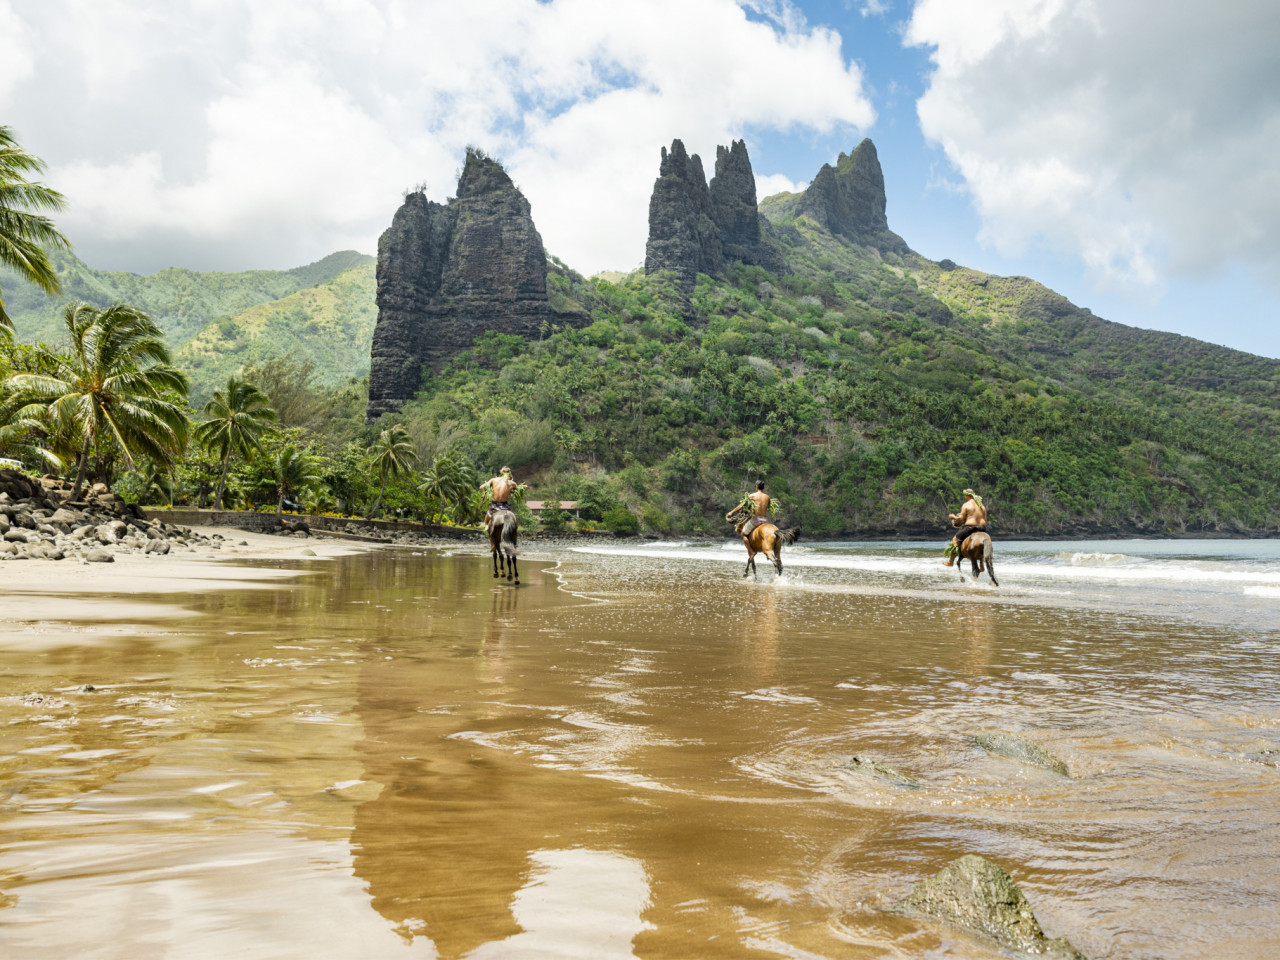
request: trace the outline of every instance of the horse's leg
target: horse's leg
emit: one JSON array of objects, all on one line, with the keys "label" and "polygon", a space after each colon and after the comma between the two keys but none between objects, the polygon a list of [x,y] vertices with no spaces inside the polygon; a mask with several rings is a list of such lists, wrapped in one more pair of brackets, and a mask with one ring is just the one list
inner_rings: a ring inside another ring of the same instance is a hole
[{"label": "horse's leg", "polygon": [[979,567],[979,562],[977,552],[971,554],[970,558],[972,578],[975,582],[978,578],[980,572]]},{"label": "horse's leg", "polygon": [[518,586],[520,582],[516,556],[513,554],[510,558],[511,569],[514,575],[514,584]]},{"label": "horse's leg", "polygon": [[499,578],[499,553],[496,547],[491,543],[491,553],[493,560],[493,578]]}]

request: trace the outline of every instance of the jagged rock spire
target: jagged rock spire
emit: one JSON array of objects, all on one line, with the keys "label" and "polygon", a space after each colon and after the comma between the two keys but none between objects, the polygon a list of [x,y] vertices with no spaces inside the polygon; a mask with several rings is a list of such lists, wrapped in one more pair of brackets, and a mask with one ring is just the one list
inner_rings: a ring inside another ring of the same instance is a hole
[{"label": "jagged rock spire", "polygon": [[531,336],[549,317],[574,324],[578,318],[553,313],[547,299],[545,250],[531,215],[530,204],[498,163],[477,150],[468,150],[455,198],[444,204],[431,202],[420,192],[410,193],[380,239],[377,268],[378,319],[373,338],[367,419],[398,409],[420,390],[424,368],[436,368],[488,330]]},{"label": "jagged rock spire", "polygon": [[720,231],[724,247],[752,247],[759,243],[760,233],[755,180],[745,142],[738,140],[732,142],[730,147],[717,146],[715,175],[708,186],[713,217]]},{"label": "jagged rock spire", "polygon": [[655,182],[649,209],[649,237],[646,247],[646,274],[666,269],[674,271],[685,286],[692,286],[699,272],[715,275],[721,272],[723,261],[719,231],[712,216],[710,196],[700,157],[688,154],[681,140],[674,139],[670,149],[662,148],[659,177]]},{"label": "jagged rock spire", "polygon": [[669,151],[663,147],[659,175],[651,195],[645,269],[648,274],[661,270],[673,270],[686,288],[694,286],[698,272],[721,277],[726,264],[737,262],[757,263],[776,270],[781,264],[775,253],[762,245],[755,182],[745,141],[734,141],[729,148],[718,146],[714,178],[708,187],[700,158],[696,154],[688,155],[682,142],[676,138]]},{"label": "jagged rock spire", "polygon": [[800,198],[795,212],[807,215],[830,231],[854,241],[876,247],[884,251],[903,253],[909,251],[905,242],[888,228],[884,179],[875,146],[870,139],[864,139],[851,155],[841,153],[836,165],[824,164]]}]

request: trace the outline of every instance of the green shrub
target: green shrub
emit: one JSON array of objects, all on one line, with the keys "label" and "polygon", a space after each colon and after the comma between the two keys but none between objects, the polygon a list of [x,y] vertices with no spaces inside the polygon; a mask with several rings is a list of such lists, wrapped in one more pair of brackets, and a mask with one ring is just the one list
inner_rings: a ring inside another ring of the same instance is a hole
[{"label": "green shrub", "polygon": [[624,506],[619,506],[608,511],[603,518],[604,525],[616,536],[634,536],[640,532],[640,523],[637,517]]}]

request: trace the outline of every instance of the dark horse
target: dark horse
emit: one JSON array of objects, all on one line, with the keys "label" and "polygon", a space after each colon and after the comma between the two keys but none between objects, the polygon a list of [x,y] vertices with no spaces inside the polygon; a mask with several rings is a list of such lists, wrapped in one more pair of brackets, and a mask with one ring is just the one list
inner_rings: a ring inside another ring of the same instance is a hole
[{"label": "dark horse", "polygon": [[[799,539],[801,531],[798,527],[782,530],[769,521],[757,526],[744,538],[748,553],[748,560],[743,575],[756,574],[755,557],[757,553],[762,553],[772,561],[778,574],[782,573],[781,551],[783,546],[795,543]],[[746,509],[741,507],[729,514],[730,521],[735,523],[735,529],[740,535],[743,527],[749,518]]]},{"label": "dark horse", "polygon": [[517,550],[518,518],[513,510],[501,509],[492,514],[489,537],[494,566],[493,578],[498,578],[504,574],[507,580],[520,584],[516,558]]},{"label": "dark horse", "polygon": [[999,586],[994,571],[992,561],[993,550],[991,540],[988,534],[984,532],[976,532],[969,535],[960,546],[956,565],[963,580],[964,575],[963,562],[966,558],[970,560],[972,572],[972,579],[977,580],[984,567],[993,585]]}]

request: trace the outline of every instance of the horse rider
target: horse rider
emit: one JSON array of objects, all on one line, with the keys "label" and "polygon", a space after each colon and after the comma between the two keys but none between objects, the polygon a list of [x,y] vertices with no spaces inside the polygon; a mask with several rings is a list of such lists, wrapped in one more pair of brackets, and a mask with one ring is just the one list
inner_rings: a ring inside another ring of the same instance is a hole
[{"label": "horse rider", "polygon": [[517,485],[512,476],[510,467],[502,466],[497,476],[491,478],[481,485],[478,489],[482,491],[488,490],[492,500],[484,519],[486,533],[491,529],[492,519],[499,510],[512,510],[508,502],[511,495],[516,489]]},{"label": "horse rider", "polygon": [[963,491],[965,501],[958,514],[949,514],[950,521],[959,528],[944,552],[945,558],[944,565],[949,567],[953,565],[962,543],[972,533],[986,530],[988,515],[982,500],[970,487]]},{"label": "horse rider", "polygon": [[[743,540],[750,550],[748,539],[751,532],[757,527],[767,522],[771,499],[764,491],[765,482],[761,480],[756,483],[755,492],[748,494],[746,498],[753,504],[753,514],[736,528]],[[736,507],[726,515],[726,520],[730,520],[741,507]]]}]

